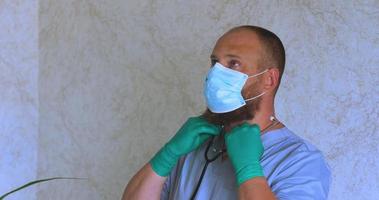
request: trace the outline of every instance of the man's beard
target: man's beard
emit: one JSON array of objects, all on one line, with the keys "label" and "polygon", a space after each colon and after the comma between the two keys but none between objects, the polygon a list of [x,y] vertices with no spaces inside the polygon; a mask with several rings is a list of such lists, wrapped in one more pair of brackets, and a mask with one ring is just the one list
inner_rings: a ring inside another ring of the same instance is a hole
[{"label": "man's beard", "polygon": [[248,102],[242,107],[230,112],[224,113],[215,113],[211,112],[208,108],[206,110],[202,115],[207,121],[213,124],[219,125],[223,125],[228,127],[237,125],[244,122],[244,121],[253,119],[255,117],[255,113],[259,110],[259,106],[261,101],[261,97],[258,98],[252,101]]}]

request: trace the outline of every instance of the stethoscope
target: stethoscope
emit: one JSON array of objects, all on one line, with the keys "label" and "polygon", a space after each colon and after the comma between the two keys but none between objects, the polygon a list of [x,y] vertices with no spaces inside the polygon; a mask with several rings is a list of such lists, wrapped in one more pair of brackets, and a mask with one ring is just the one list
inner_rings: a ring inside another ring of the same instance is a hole
[{"label": "stethoscope", "polygon": [[207,168],[209,164],[210,163],[216,160],[225,152],[226,152],[226,150],[223,138],[224,138],[225,131],[223,126],[222,129],[221,133],[219,137],[220,138],[222,139],[222,148],[218,149],[215,147],[212,148],[212,152],[215,154],[212,157],[208,155],[210,149],[213,145],[215,141],[215,136],[212,136],[208,143],[205,151],[204,154],[205,161],[206,161],[201,173],[200,177],[195,188],[195,189],[192,194],[190,200],[192,200],[195,198],[202,181],[203,178]]},{"label": "stethoscope", "polygon": [[[216,136],[212,136],[208,143],[205,151],[204,154],[205,161],[206,161],[201,173],[200,177],[192,194],[190,200],[194,200],[195,197],[202,182],[204,175],[209,164],[210,163],[216,160],[225,152],[226,152],[226,148],[224,138],[225,133],[224,126],[222,126],[221,132],[219,137],[218,138],[222,140],[220,143],[220,141],[215,145],[220,145],[221,143],[221,148],[218,149],[217,146],[213,146],[214,142],[215,143]],[[262,130],[260,131],[263,133],[268,130],[268,129],[273,127],[280,123],[274,116],[270,117],[271,124]],[[211,149],[213,145],[212,152],[215,154],[212,157],[208,156],[210,148]]]}]

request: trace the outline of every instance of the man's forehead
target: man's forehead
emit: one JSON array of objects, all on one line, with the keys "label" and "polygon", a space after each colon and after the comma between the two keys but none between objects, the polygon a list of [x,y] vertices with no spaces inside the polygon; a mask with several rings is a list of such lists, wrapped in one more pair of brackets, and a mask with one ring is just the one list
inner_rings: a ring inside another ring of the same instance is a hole
[{"label": "man's forehead", "polygon": [[250,42],[254,41],[255,42],[258,38],[257,34],[253,31],[245,29],[235,29],[237,30],[232,30],[227,32],[223,35],[221,36],[219,40],[231,40],[236,42],[241,41]]},{"label": "man's forehead", "polygon": [[254,32],[245,30],[237,30],[239,31],[234,31],[228,32],[221,37],[217,42],[214,48],[214,53],[216,53],[222,51],[226,51],[229,53],[227,54],[235,55],[246,52],[253,53],[257,51],[259,49],[260,45],[258,37]]}]

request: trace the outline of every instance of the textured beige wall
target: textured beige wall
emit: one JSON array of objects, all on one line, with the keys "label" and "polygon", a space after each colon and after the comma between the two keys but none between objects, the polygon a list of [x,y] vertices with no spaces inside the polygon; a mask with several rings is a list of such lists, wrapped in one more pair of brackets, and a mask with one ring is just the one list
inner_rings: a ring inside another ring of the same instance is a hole
[{"label": "textured beige wall", "polygon": [[[1,0],[0,3],[0,150],[0,196],[7,192],[36,178],[37,168],[38,123],[38,2],[34,0],[25,1],[21,0]],[[36,196],[35,188],[31,188],[7,198],[7,200],[29,199],[33,200]]]},{"label": "textured beige wall", "polygon": [[156,1],[152,0],[132,1],[119,0],[109,1],[63,1],[41,0],[39,13],[40,49],[40,76],[39,80],[40,120],[38,159],[38,177],[57,176],[69,176],[88,177],[90,181],[59,181],[38,187],[38,199],[119,199],[125,185],[131,177],[175,132],[188,116],[198,114],[203,110],[202,83],[209,64],[208,58],[215,41],[222,33],[233,26],[241,24],[253,24],[269,28],[281,37],[287,49],[287,68],[277,102],[279,118],[298,134],[308,139],[324,152],[332,169],[334,178],[330,199],[338,200],[355,199],[376,199],[379,195],[379,146],[378,119],[379,9],[379,1],[327,1],[246,1]]}]

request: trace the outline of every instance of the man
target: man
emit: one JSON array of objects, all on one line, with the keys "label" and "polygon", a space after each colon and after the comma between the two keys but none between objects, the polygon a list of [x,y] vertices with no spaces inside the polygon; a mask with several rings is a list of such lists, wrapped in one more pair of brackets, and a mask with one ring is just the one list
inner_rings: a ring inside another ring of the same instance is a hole
[{"label": "man", "polygon": [[223,35],[217,42],[213,50],[211,57],[212,66],[209,71],[205,82],[204,93],[208,108],[202,116],[189,118],[176,134],[131,180],[125,190],[123,199],[252,199],[256,200],[283,199],[327,199],[330,182],[330,172],[321,152],[312,145],[294,134],[275,118],[274,99],[284,70],[285,60],[285,52],[281,41],[275,34],[265,29],[254,26],[241,26],[232,29]]}]

